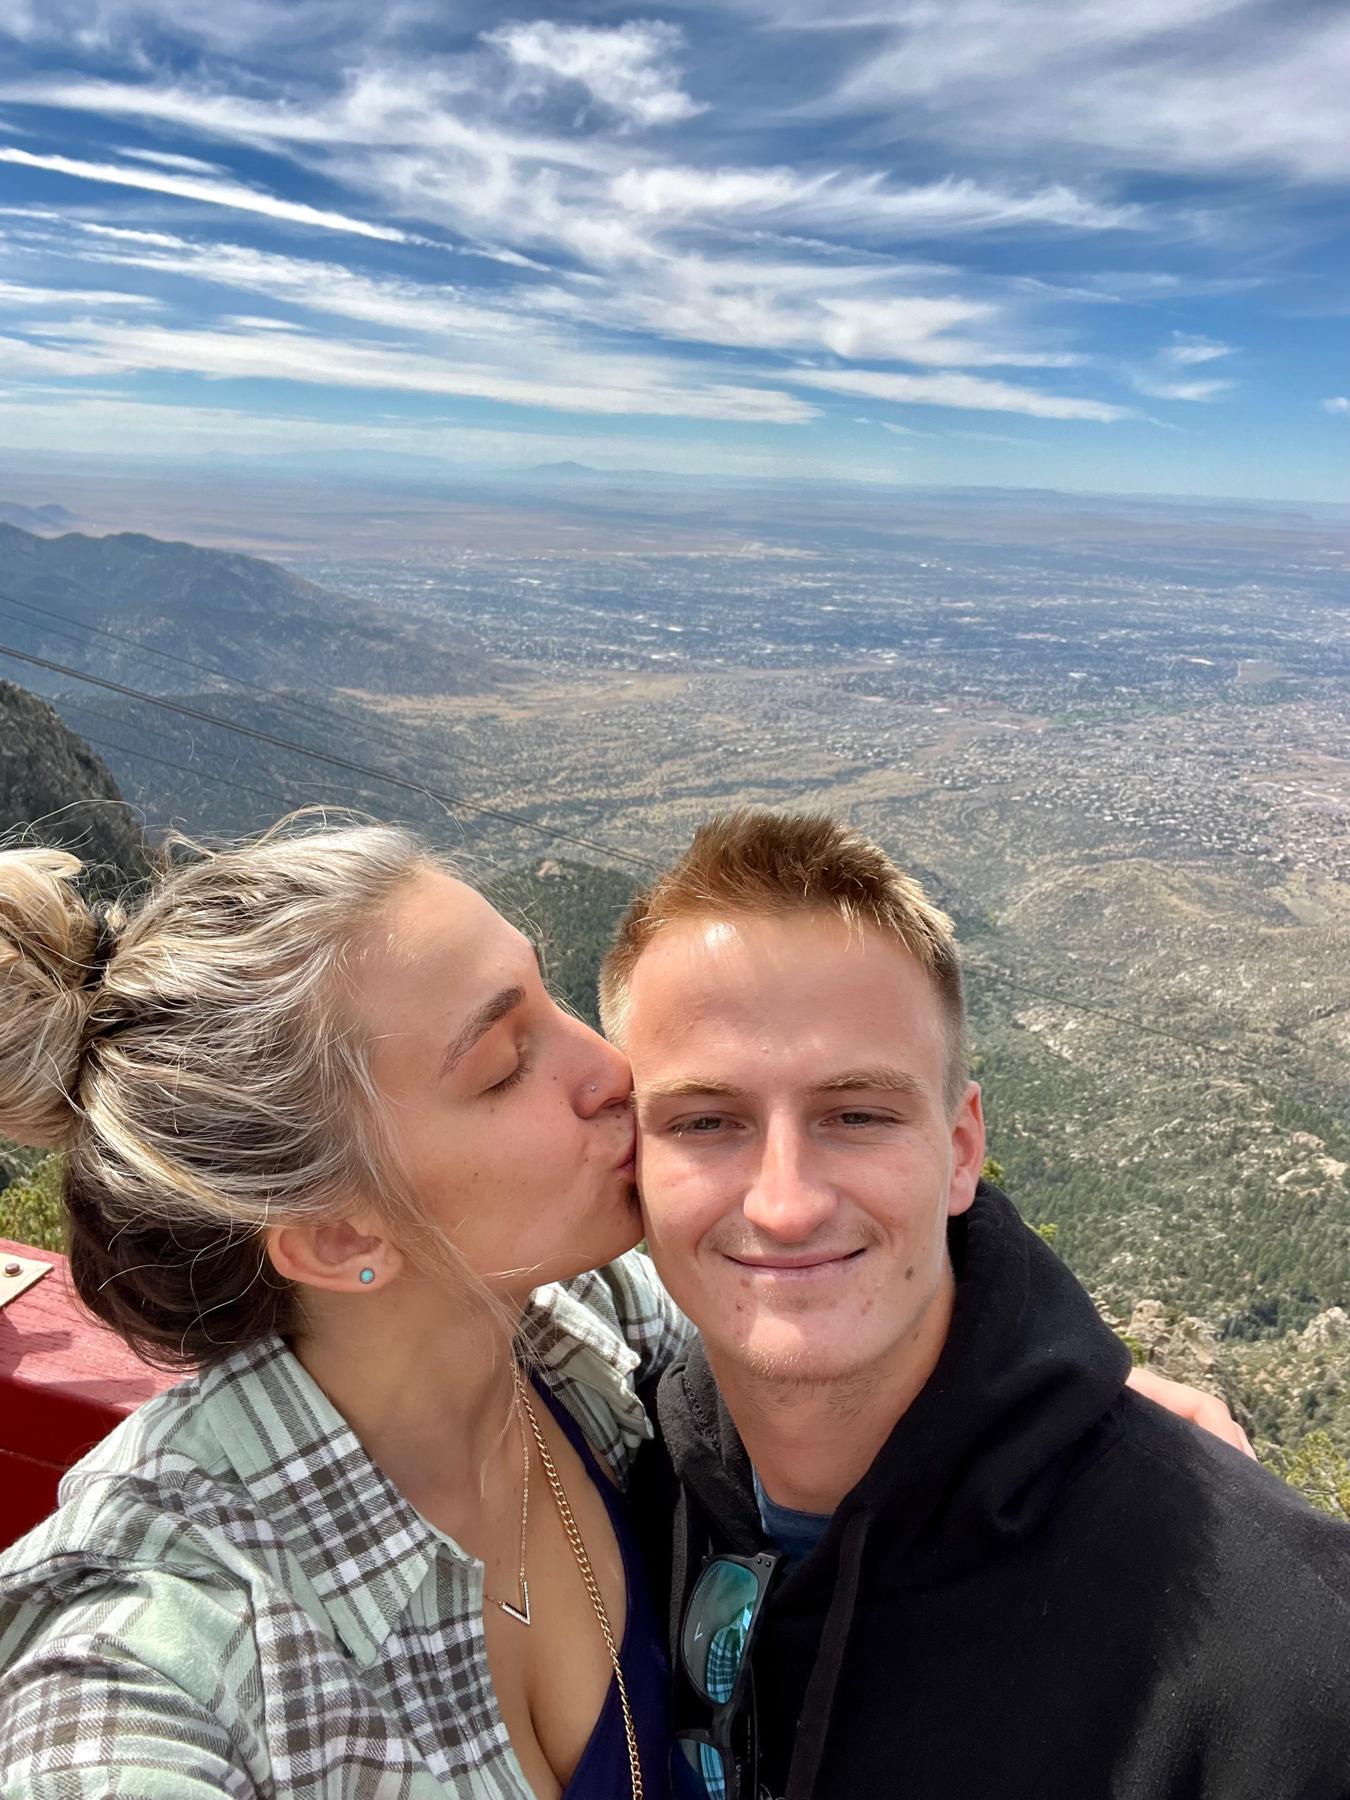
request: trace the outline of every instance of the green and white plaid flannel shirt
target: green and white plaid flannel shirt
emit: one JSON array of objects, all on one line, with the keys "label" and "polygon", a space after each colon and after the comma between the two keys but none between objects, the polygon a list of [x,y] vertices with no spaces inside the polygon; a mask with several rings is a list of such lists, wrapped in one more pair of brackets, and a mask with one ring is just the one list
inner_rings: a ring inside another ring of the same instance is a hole
[{"label": "green and white plaid flannel shirt", "polygon": [[[351,1430],[279,1339],[269,1340],[146,1403],[65,1477],[60,1510],[0,1558],[0,1793],[4,1800],[445,1800],[528,1800],[531,1794],[510,1744],[490,1681],[482,1619],[482,1565],[426,1522],[369,1461]],[[636,1251],[601,1272],[535,1292],[522,1331],[545,1379],[623,1484],[649,1428],[634,1383],[672,1360],[691,1330]]]}]

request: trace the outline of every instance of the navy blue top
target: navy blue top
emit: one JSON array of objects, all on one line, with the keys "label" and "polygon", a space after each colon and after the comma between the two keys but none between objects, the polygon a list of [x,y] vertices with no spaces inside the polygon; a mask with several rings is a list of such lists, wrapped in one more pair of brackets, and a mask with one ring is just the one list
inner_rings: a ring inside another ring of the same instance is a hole
[{"label": "navy blue top", "polygon": [[800,1560],[812,1552],[822,1539],[831,1521],[832,1514],[818,1514],[780,1506],[767,1495],[757,1471],[752,1471],[755,1496],[765,1534],[780,1552],[790,1560]]},{"label": "navy blue top", "polygon": [[[590,1478],[603,1497],[621,1553],[626,1589],[626,1620],[619,1654],[637,1737],[645,1794],[649,1800],[669,1800],[672,1733],[670,1711],[671,1680],[665,1635],[654,1604],[626,1503],[608,1473],[601,1468],[579,1425],[543,1383],[533,1383],[580,1458]],[[612,1677],[605,1702],[562,1800],[620,1800],[631,1793],[631,1774],[618,1687]]]}]

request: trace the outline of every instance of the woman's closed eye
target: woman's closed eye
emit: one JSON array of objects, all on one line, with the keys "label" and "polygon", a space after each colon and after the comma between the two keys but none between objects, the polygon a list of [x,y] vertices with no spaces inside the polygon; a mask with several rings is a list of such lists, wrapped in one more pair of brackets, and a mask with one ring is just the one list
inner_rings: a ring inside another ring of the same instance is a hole
[{"label": "woman's closed eye", "polygon": [[490,1086],[485,1092],[491,1094],[502,1093],[517,1085],[529,1070],[530,1058],[522,1052],[514,1068],[504,1077]]}]

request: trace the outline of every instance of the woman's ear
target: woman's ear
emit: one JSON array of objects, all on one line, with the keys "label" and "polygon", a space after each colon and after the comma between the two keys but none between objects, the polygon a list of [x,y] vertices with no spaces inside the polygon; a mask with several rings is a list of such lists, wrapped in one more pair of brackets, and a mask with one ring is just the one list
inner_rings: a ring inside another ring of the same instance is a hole
[{"label": "woman's ear", "polygon": [[404,1270],[403,1254],[380,1232],[375,1221],[359,1214],[347,1219],[291,1223],[271,1228],[267,1234],[267,1252],[278,1273],[293,1283],[332,1292],[369,1292],[386,1286]]}]

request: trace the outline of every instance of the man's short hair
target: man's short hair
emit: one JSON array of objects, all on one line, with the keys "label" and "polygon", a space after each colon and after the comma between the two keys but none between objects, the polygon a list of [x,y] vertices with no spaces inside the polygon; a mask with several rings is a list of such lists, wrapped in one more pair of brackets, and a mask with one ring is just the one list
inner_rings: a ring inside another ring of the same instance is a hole
[{"label": "man's short hair", "polygon": [[609,1038],[621,1043],[626,1029],[631,974],[641,954],[661,931],[681,918],[734,915],[768,917],[811,911],[835,913],[854,928],[869,927],[898,943],[920,963],[934,984],[945,1016],[948,1041],[946,1101],[953,1110],[965,1091],[968,1071],[964,999],[959,954],[952,920],[929,900],[918,882],[899,868],[878,844],[824,812],[784,813],[744,806],[715,816],[699,828],[685,853],[634,898],[621,921],[600,972],[600,1012]]}]

